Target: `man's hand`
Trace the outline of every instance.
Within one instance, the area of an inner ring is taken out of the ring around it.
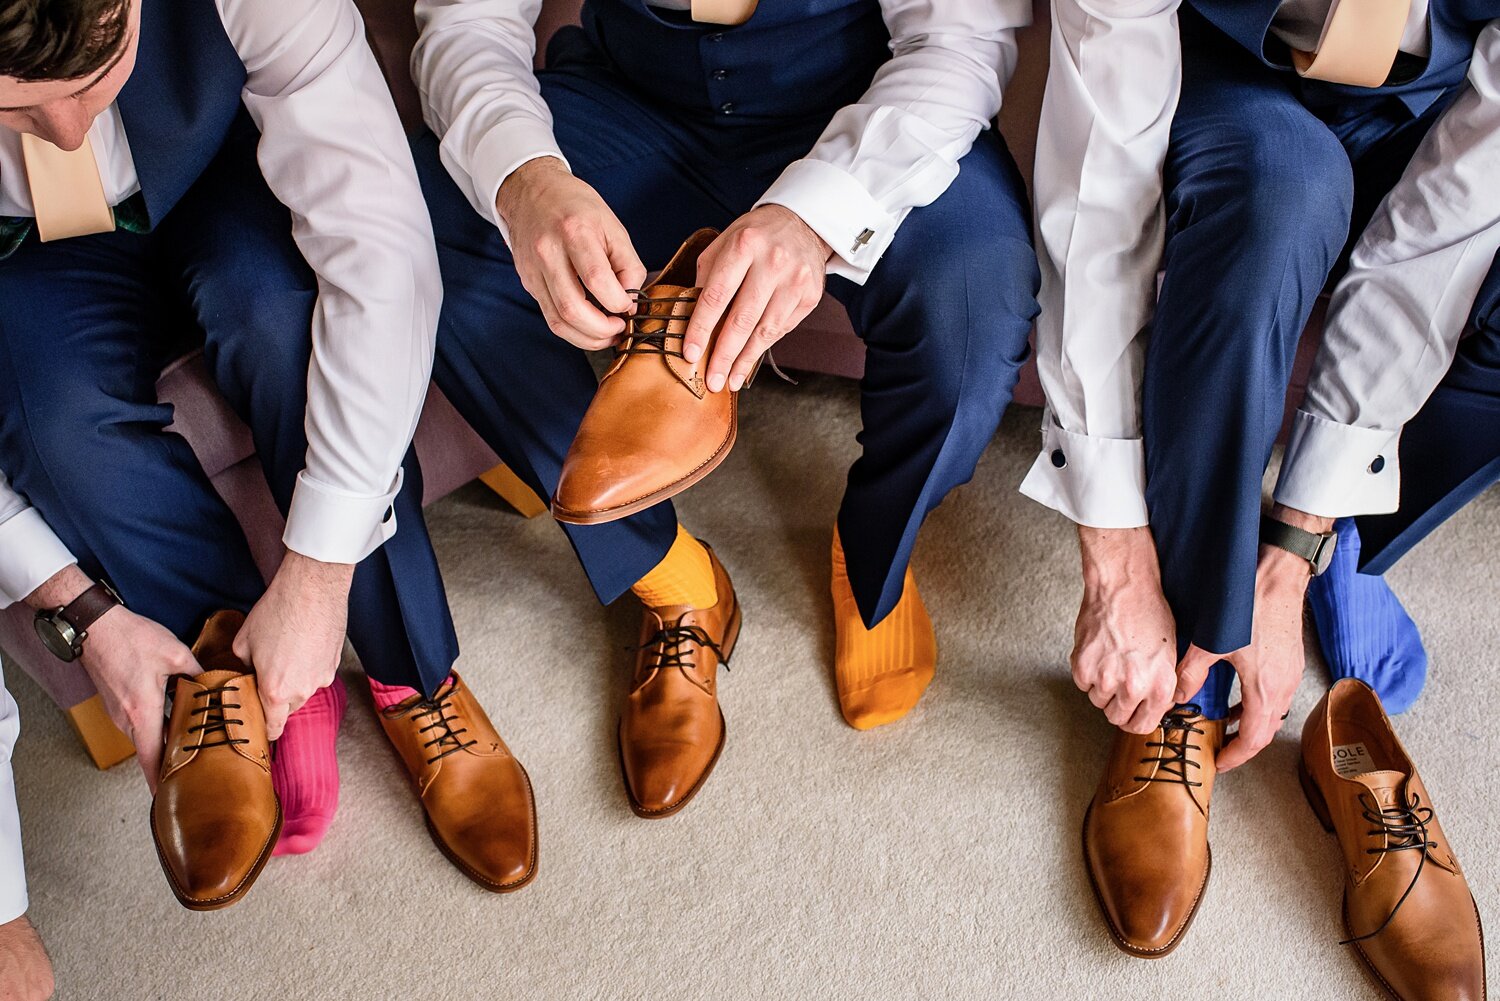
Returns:
[[[0,1001],[45,1001],[53,996],[55,988],[53,969],[40,937],[24,914],[18,918],[0,925]]]
[[[233,653],[256,670],[258,691],[264,708],[268,738],[278,740],[288,716],[319,690],[333,681],[341,656],[347,621],[347,607],[354,565],[325,563],[288,551],[265,594],[251,610],[233,644]]]
[[[587,301],[585,289],[610,313],[627,314],[633,310],[633,299],[625,289],[642,286],[647,274],[622,224],[591,186],[575,177],[556,158],[544,157],[523,163],[502,182],[496,197],[496,209],[508,228],[515,265],[524,288],[536,299],[552,332],[585,351],[612,347],[625,329],[624,321]]]
[[[120,605],[108,610],[88,628],[80,662],[98,690],[108,715],[118,728],[130,738],[137,751],[137,760],[154,794],[159,776],[164,728],[165,689],[169,679],[176,674],[196,675],[201,670],[188,648],[164,627]],[[56,574],[27,598],[28,605],[40,609],[66,606],[93,583],[75,564]]]
[[[1245,763],[1270,744],[1289,710],[1304,671],[1303,606],[1311,571],[1307,560],[1275,547],[1261,546],[1257,569],[1251,645],[1225,655],[1211,653],[1191,645],[1179,668],[1180,680],[1177,695],[1179,701],[1202,685],[1212,665],[1221,659],[1229,662],[1237,672],[1241,686],[1238,733],[1217,760],[1217,770],[1222,773]],[[1332,519],[1321,519],[1277,506],[1272,517],[1315,533],[1331,531]]]
[[[684,356],[690,364],[701,358],[721,318],[726,318],[705,372],[709,391],[740,390],[764,352],[805,318],[821,299],[825,284],[825,269],[833,251],[799,216],[783,206],[766,204],[752,210],[732,223],[699,257],[697,281],[701,291],[684,339]]]
[[[1084,592],[1075,630],[1075,646],[1071,659],[1074,682],[1106,716],[1110,722],[1131,733],[1150,734],[1173,704],[1173,693],[1176,683],[1175,622],[1162,591],[1158,559],[1149,528],[1113,530],[1078,527],[1083,565]]]

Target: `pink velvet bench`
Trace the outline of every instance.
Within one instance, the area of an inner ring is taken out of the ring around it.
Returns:
[[[196,352],[169,365],[158,383],[160,399],[175,406],[174,428],[188,440],[214,484],[241,521],[263,571],[270,572],[279,556],[282,521],[263,479],[249,434],[210,382]],[[44,650],[32,631],[30,610],[19,605],[0,613],[0,644],[9,668],[17,667],[34,679],[69,717],[94,763],[104,769],[134,754],[132,745],[109,721],[96,690],[80,667],[59,663]],[[522,513],[531,517],[546,510],[541,501],[503,466],[435,388],[430,394],[415,438],[426,480],[424,503],[430,503],[463,484],[480,477]],[[999,125],[1025,176],[1031,176],[1036,130],[1048,60],[1048,4],[1037,0],[1034,25],[1021,33],[1021,54],[1017,72],[1006,93]],[[855,378],[863,374],[864,352],[842,309],[832,298],[828,297],[775,351],[782,367]],[[416,34],[410,0],[356,0],[366,20],[369,39],[384,70],[404,122],[413,130],[422,124],[418,98],[407,69]],[[539,53],[557,27],[577,20],[582,0],[547,0],[538,27]],[[1014,399],[1026,406],[1041,406],[1042,395],[1033,364],[1025,366]],[[1301,387],[1315,346],[1319,319],[1316,315],[1301,346],[1294,386]],[[1301,390],[1295,387],[1288,399],[1289,413]]]

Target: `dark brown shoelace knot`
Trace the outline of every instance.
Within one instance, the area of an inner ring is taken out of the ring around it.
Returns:
[[[1199,787],[1203,782],[1191,780],[1188,775],[1188,768],[1201,768],[1201,764],[1188,757],[1188,750],[1200,750],[1199,745],[1189,743],[1192,734],[1202,735],[1204,731],[1196,725],[1201,716],[1201,708],[1196,704],[1189,703],[1174,707],[1161,719],[1162,741],[1148,741],[1145,747],[1159,749],[1155,756],[1140,759],[1140,763],[1158,765],[1153,775],[1135,777],[1136,782],[1160,782],[1181,784],[1187,787]]]
[[[1413,794],[1408,801],[1381,808],[1369,793],[1360,793],[1362,816],[1374,826],[1366,834],[1382,837],[1383,846],[1366,849],[1366,854],[1377,855],[1405,851],[1421,851],[1421,857],[1409,885],[1380,926],[1368,933],[1341,941],[1341,945],[1351,944],[1371,938],[1383,931],[1392,921],[1415,887],[1425,867],[1431,849],[1437,844],[1429,840],[1427,826],[1432,821],[1433,809],[1420,805],[1420,798]]]
[[[656,631],[642,644],[631,649],[655,651],[655,663],[658,668],[693,668],[695,664],[693,658],[694,646],[710,649],[719,657],[719,662],[728,670],[728,661],[719,647],[700,626],[683,626],[680,619],[672,624]]]
[[[224,702],[225,693],[239,692],[238,686],[228,684],[215,687],[201,689],[193,693],[193,700],[204,700],[204,704],[195,706],[190,712],[190,717],[204,716],[202,721],[187,728],[187,733],[198,735],[196,744],[181,748],[186,752],[210,747],[246,744],[250,742],[248,738],[229,738],[227,726],[231,724],[243,725],[244,720],[226,717],[226,710],[241,709],[241,704]],[[211,735],[219,735],[222,739],[214,741],[204,740]]]
[[[468,732],[466,727],[454,728],[454,723],[460,721],[456,715],[450,715],[450,705],[455,686],[448,684],[443,687],[429,700],[417,700],[406,713],[415,720],[425,717],[432,718],[417,733],[424,734],[435,731],[435,735],[423,744],[423,748],[438,748],[435,754],[427,759],[429,764],[460,751],[479,743],[476,739],[463,740],[462,735]]]

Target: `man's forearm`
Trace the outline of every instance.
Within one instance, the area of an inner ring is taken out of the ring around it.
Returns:
[[[69,564],[38,587],[25,599],[27,604],[34,609],[51,609],[66,606],[90,587],[93,583],[92,579],[79,568],[77,564]]]
[[[1331,531],[1334,523],[1334,519],[1310,514],[1281,504],[1277,504],[1272,507],[1271,517],[1286,524],[1317,534],[1325,534]]]
[[[1087,587],[1116,586],[1146,580],[1156,582],[1159,588],[1160,568],[1150,527],[1118,529],[1103,529],[1080,525],[1078,529],[1083,578]]]

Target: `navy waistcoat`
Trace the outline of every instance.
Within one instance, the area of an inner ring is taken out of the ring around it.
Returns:
[[[1393,74],[1393,79],[1380,88],[1366,88],[1308,80],[1301,81],[1303,96],[1311,106],[1324,107],[1369,99],[1372,94],[1397,96],[1416,116],[1465,77],[1476,37],[1487,22],[1500,16],[1500,0],[1430,0],[1428,16],[1431,40],[1430,54],[1424,66]],[[1292,73],[1287,47],[1269,31],[1282,0],[1190,0],[1191,5],[1210,22],[1269,66]]]
[[[116,100],[141,187],[149,222],[153,226],[165,216],[213,160],[243,112],[242,126],[249,126],[248,113],[243,111],[242,90],[246,77],[244,65],[227,36],[213,0],[148,0],[142,6],[137,65]]]
[[[646,93],[680,110],[733,120],[825,115],[860,98],[879,66],[889,59],[889,36],[877,0],[762,0],[747,23],[733,27],[693,23],[687,13],[653,9],[643,0],[588,0],[583,13],[584,30],[617,71]]]

